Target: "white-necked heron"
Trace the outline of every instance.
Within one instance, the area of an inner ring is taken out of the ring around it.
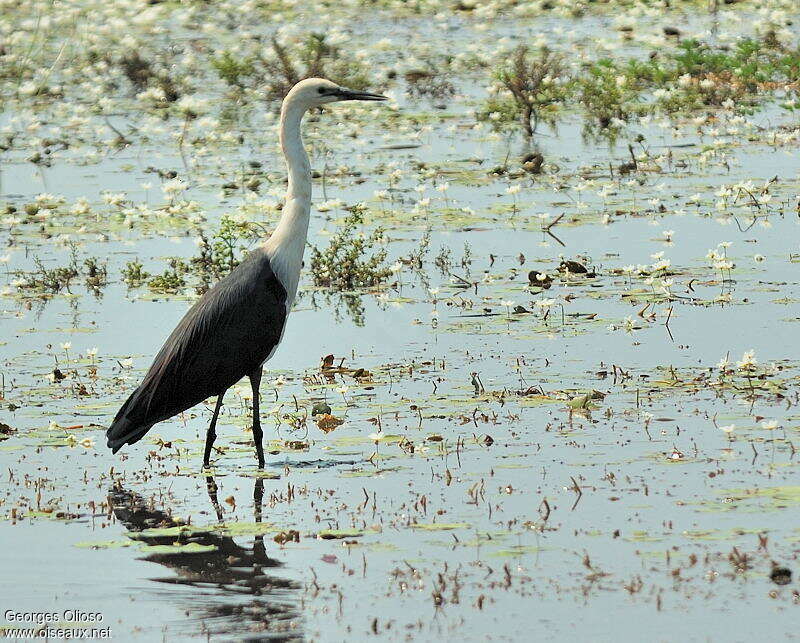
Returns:
[[[301,119],[308,110],[332,102],[353,100],[372,101],[386,100],[385,96],[346,89],[326,79],[310,78],[295,84],[283,101],[280,119],[280,142],[288,170],[288,189],[282,214],[273,234],[228,275],[212,287],[187,313],[166,341],[141,383],[121,408],[107,432],[107,445],[116,453],[123,445],[136,443],[157,423],[167,419],[213,396],[218,397],[207,433],[203,463],[207,468],[216,434],[215,428],[225,391],[244,377],[249,377],[253,394],[253,434],[259,467],[264,467],[263,438],[259,415],[259,387],[264,363],[272,356],[281,340],[298,285],[309,222],[312,187],[309,161],[301,137]]]

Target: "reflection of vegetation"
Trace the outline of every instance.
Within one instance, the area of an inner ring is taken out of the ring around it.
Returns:
[[[554,122],[556,105],[563,102],[569,97],[570,89],[562,57],[545,48],[537,53],[532,53],[527,46],[519,46],[514,52],[510,63],[501,68],[495,78],[505,91],[496,97],[490,98],[478,116],[482,120],[487,120],[498,126],[512,122],[520,122],[527,135],[531,136],[536,132],[539,121]]]
[[[460,263],[462,268],[466,269],[468,274],[469,274],[471,263],[472,265],[472,252],[471,247],[468,242],[465,242],[463,254]]]
[[[357,327],[364,327],[366,318],[363,301],[361,293],[346,293],[326,291],[322,294],[324,298],[324,305],[332,310],[334,319],[337,323],[341,322],[345,317],[349,318]],[[310,305],[315,309],[321,308],[322,304],[317,301],[318,292],[311,291],[310,296]]]
[[[364,326],[365,320],[365,313],[361,295],[347,293],[349,294],[342,294],[340,298],[341,303],[343,303],[348,316],[352,319],[355,325],[360,327]],[[337,305],[334,310],[338,321],[339,315],[339,306]]]
[[[391,274],[391,270],[385,265],[386,251],[382,249],[370,255],[370,249],[380,243],[383,237],[383,230],[379,227],[366,237],[358,231],[358,226],[363,223],[363,207],[355,206],[346,218],[336,233],[331,237],[328,247],[323,250],[313,247],[310,265],[313,283],[318,286],[324,286],[339,290],[351,290],[356,288],[371,287],[386,281]]]

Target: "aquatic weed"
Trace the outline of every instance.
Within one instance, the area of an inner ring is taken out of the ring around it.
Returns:
[[[211,65],[216,71],[220,78],[232,87],[243,89],[245,86],[245,79],[252,76],[256,73],[255,60],[251,57],[239,57],[230,51],[226,50],[216,57],[211,58]]]
[[[305,78],[314,77],[322,77],[327,78],[338,84],[354,89],[366,89],[370,84],[366,67],[342,48],[329,42],[325,34],[319,33],[309,33],[300,39],[287,43],[280,43],[276,37],[272,39],[270,55],[261,61],[266,72],[267,97],[271,100],[281,100],[295,83]]]
[[[122,270],[121,275],[123,281],[130,287],[134,288],[138,287],[148,280],[151,275],[143,269],[143,264],[137,259],[128,262]]]
[[[354,206],[324,250],[312,247],[310,266],[313,283],[318,286],[324,286],[342,290],[374,286],[387,280],[392,273],[391,269],[385,265],[386,250],[382,249],[371,254],[370,249],[379,244],[383,236],[383,230],[379,227],[367,235],[361,234],[358,229],[363,223],[363,207]]]
[[[489,99],[478,114],[479,120],[485,120],[497,125],[510,122],[519,122],[528,136],[532,136],[536,132],[540,119],[552,123],[556,107],[568,98],[571,90],[563,57],[559,54],[544,48],[534,54],[527,46],[521,45],[513,52],[510,63],[505,65],[494,75],[502,90],[497,96]]]

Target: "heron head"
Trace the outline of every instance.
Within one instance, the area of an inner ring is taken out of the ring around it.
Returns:
[[[387,97],[377,94],[344,88],[329,80],[321,78],[307,78],[295,84],[286,97],[285,101],[300,104],[308,109],[333,102],[357,100],[366,101],[380,101],[387,100]]]

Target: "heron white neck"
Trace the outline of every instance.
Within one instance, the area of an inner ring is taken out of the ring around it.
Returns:
[[[284,287],[287,293],[287,311],[289,310],[296,294],[307,236],[310,212],[312,186],[309,160],[303,145],[300,126],[306,108],[288,99],[282,105],[280,121],[280,141],[288,172],[288,186],[286,198],[281,217],[275,230],[263,246],[269,258],[273,271]]]
[[[286,100],[282,106],[280,120],[280,142],[288,170],[288,185],[287,200],[293,198],[311,198],[311,180],[309,160],[304,147],[301,135],[301,120],[306,110],[304,106],[297,105],[291,100]]]

